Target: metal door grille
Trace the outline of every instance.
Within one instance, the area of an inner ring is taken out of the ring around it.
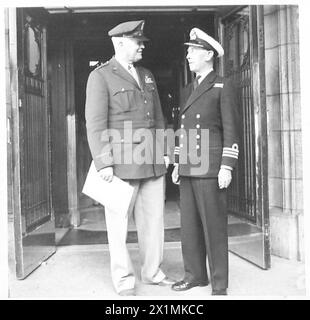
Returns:
[[[254,114],[252,90],[252,82],[250,42],[249,23],[249,8],[247,7],[240,11],[228,22],[224,23],[225,75],[233,79],[237,86],[239,92],[240,110],[240,143],[239,158],[236,169],[234,170],[232,183],[228,191],[228,205],[230,213],[237,216],[251,221],[256,222],[256,183],[255,179],[256,175],[255,160],[255,137]]]
[[[49,202],[49,181],[48,138],[48,116],[45,93],[44,72],[42,57],[42,48],[43,30],[39,25],[35,25],[33,19],[26,15],[23,33],[24,53],[23,59],[25,68],[24,73],[24,89],[25,95],[23,104],[21,108],[24,132],[21,138],[23,151],[21,156],[23,165],[21,186],[22,194],[23,233],[28,233],[51,218]]]

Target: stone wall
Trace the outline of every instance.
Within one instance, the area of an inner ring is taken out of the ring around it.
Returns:
[[[271,236],[271,250],[272,254],[291,259],[304,260],[303,233],[303,208],[302,163],[302,138],[300,94],[299,57],[299,35],[298,6],[278,6],[264,6],[265,41],[266,85],[266,95],[268,123],[269,195]]]

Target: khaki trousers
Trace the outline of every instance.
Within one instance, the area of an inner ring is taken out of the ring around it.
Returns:
[[[134,207],[132,212],[137,231],[141,266],[141,280],[145,283],[157,283],[163,280],[165,275],[160,268],[163,257],[164,233],[164,176],[138,180],[128,180],[137,189]],[[134,288],[135,280],[134,268],[133,268],[126,243],[128,224],[128,218],[117,214],[106,209],[105,212],[109,245],[112,279],[115,289],[118,293],[123,290]]]

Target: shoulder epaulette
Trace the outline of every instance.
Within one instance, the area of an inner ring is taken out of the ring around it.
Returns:
[[[97,67],[94,69],[96,70],[108,65],[109,63],[109,61],[104,62],[106,63],[102,63]]]

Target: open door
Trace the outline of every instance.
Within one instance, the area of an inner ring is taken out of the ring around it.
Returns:
[[[55,226],[51,208],[50,191],[50,156],[49,113],[46,68],[46,28],[44,24],[47,19],[42,10],[32,8],[25,9],[7,8],[9,28],[9,58],[11,83],[12,127],[14,142],[12,153],[13,181],[13,202],[16,273],[17,279],[23,279],[51,255],[55,252]]]
[[[226,76],[232,78],[239,88],[240,110],[241,117],[240,130],[241,143],[238,164],[234,174],[232,184],[229,189],[229,250],[264,269],[270,268],[270,258],[268,186],[267,125],[265,93],[264,38],[263,11],[262,6],[244,6],[236,9],[222,18],[222,34],[225,52],[223,69]]]

